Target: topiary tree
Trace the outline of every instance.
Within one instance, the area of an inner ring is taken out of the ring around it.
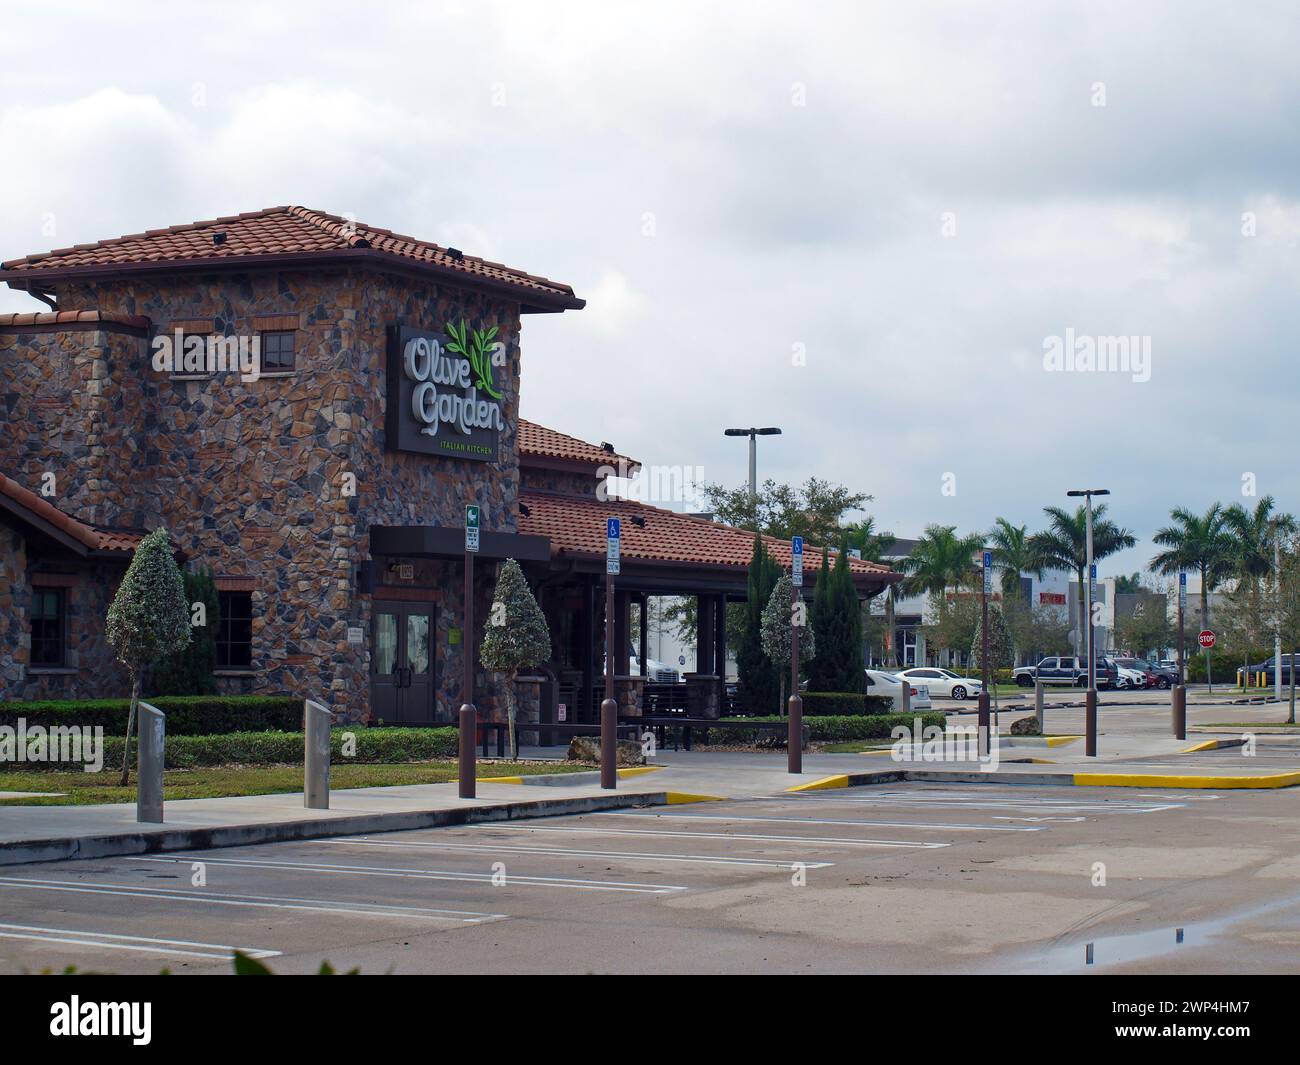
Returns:
[[[516,722],[517,711],[516,682],[519,670],[540,664],[551,656],[550,634],[543,614],[535,599],[519,564],[514,559],[507,559],[501,567],[480,651],[480,662],[487,669],[508,674],[507,707],[509,742],[512,759],[518,757]]]
[[[1000,605],[990,602],[988,606],[989,626],[989,667],[991,674],[994,669],[1010,667],[1013,663],[1013,654],[1012,641]],[[971,661],[975,669],[982,669],[982,610],[976,616],[975,630],[971,644]]]
[[[214,578],[209,570],[194,573],[183,572],[185,594],[191,615],[191,641],[188,647],[159,661],[150,675],[152,692],[159,695],[197,695],[214,694],[218,691],[215,678],[216,660],[216,635],[220,626],[220,601]]]
[[[738,700],[741,706],[753,712],[760,712],[778,698],[779,682],[777,672],[764,652],[762,640],[762,618],[764,609],[781,575],[781,569],[767,553],[761,537],[756,535],[748,574],[746,603],[736,605],[744,611],[743,629],[737,646]]]
[[[151,664],[186,647],[191,639],[190,610],[186,597],[183,577],[175,561],[167,528],[161,527],[141,539],[107,614],[107,639],[130,674],[132,689],[120,785],[128,784],[130,743],[140,697],[144,672]]]
[[[794,602],[794,584],[789,574],[783,574],[779,579],[762,613],[762,644],[764,653],[779,675],[779,714],[785,706],[785,676],[791,661],[792,609]],[[799,656],[800,665],[810,661],[816,654],[815,638],[805,605],[801,604],[802,623],[800,627]]]
[[[811,690],[830,692],[860,692],[864,690],[863,655],[863,626],[861,605],[852,578],[846,549],[839,551],[832,567],[824,549],[811,616],[812,626],[817,633],[817,653],[809,668]]]

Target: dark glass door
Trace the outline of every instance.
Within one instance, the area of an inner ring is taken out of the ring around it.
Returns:
[[[434,685],[435,670],[433,635],[435,631],[433,606],[426,604],[376,602],[372,614],[371,663],[371,698],[372,722],[390,725],[426,725],[434,722]]]

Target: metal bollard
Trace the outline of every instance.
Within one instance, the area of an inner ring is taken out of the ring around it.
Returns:
[[[1184,685],[1176,685],[1171,688],[1171,706],[1172,728],[1174,737],[1181,740],[1186,740],[1186,690]]]
[[[1089,688],[1085,695],[1086,757],[1093,757],[1097,756],[1097,689]]]
[[[1044,686],[1042,680],[1035,680],[1035,705],[1038,730],[1040,736],[1045,734]]]
[[[335,715],[324,705],[306,698],[304,708],[304,807],[311,809],[329,809],[329,781],[331,758],[331,726]]]
[[[477,726],[477,708],[469,702],[461,705],[459,712],[459,736],[458,759],[459,798],[476,798],[476,762],[475,745]]]
[[[789,773],[796,774],[802,773],[803,704],[802,697],[797,692],[790,696],[787,703],[788,719],[787,744],[787,769]]]
[[[901,701],[900,712],[908,715],[911,711],[911,703],[910,680],[907,678],[901,678]]]
[[[617,788],[617,746],[618,742],[617,723],[618,702],[612,698],[602,700],[600,708],[601,727],[600,736],[600,788],[609,790]]]
[[[164,822],[163,807],[163,777],[165,746],[165,715],[155,707],[142,701],[138,706],[137,786],[137,823],[160,823]]]

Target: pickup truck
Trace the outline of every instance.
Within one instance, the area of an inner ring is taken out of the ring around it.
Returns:
[[[1087,687],[1088,673],[1086,662],[1082,658],[1061,656],[1044,658],[1034,667],[1018,667],[1013,672],[1013,679],[1021,687],[1032,687],[1037,680],[1041,680],[1046,685],[1066,685],[1080,687]],[[1096,665],[1096,680],[1098,688],[1111,687],[1115,685],[1118,673],[1114,665],[1105,659],[1098,659]]]

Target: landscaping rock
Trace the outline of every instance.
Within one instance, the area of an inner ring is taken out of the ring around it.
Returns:
[[[1028,715],[1013,722],[1009,731],[1012,736],[1038,736],[1042,735],[1035,715]]]
[[[571,740],[566,757],[571,761],[600,763],[600,742],[599,737],[576,736]],[[641,765],[645,763],[645,756],[640,744],[629,740],[619,740],[617,747],[616,765],[622,767]]]

